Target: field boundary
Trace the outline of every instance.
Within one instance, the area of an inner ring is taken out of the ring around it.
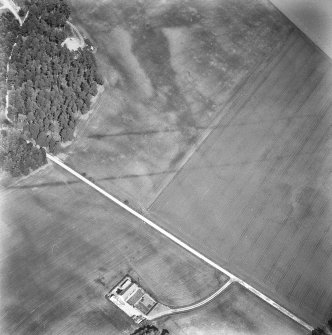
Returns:
[[[307,29],[305,31],[300,28],[300,24],[296,23],[291,18],[289,15],[273,2],[273,0],[268,0],[269,3],[273,6],[275,10],[279,12],[279,14],[283,16],[288,22],[289,23],[294,26],[299,33],[303,36],[320,51],[321,51],[329,62],[332,63],[332,59],[330,55],[320,46],[320,42],[317,38],[317,42],[311,37],[310,36]]]
[[[47,158],[82,181],[131,214],[161,234],[206,263],[229,277],[232,282],[236,282],[273,307],[283,314],[308,330],[308,331],[312,331],[314,328],[279,304],[256,289],[244,281],[202,254],[175,236],[133,209],[92,182],[73,169],[68,166],[58,158],[47,153]]]
[[[162,184],[159,190],[153,198],[146,205],[146,211],[150,209],[167,187],[168,187],[187,164],[199,149],[206,141],[223,120],[229,118],[227,112],[230,111],[234,104],[234,98],[238,96],[239,92],[245,87],[249,85],[250,81],[253,77],[259,77],[260,73],[269,67],[274,68],[279,62],[284,54],[287,50],[288,46],[292,44],[294,35],[293,31],[286,40],[285,44],[280,49],[277,53],[277,55],[273,54],[268,57],[261,63],[256,66],[238,85],[235,90],[224,103],[220,104],[220,111],[205,129],[199,137],[196,143],[186,153],[174,174],[172,174],[162,182]],[[222,113],[223,109],[226,113]],[[235,114],[232,119],[236,117]]]

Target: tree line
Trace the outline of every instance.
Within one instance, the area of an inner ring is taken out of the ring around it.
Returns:
[[[165,329],[159,330],[156,326],[150,325],[146,325],[139,328],[130,335],[168,335],[169,333],[169,331]]]
[[[34,170],[44,165],[47,161],[46,156],[46,152],[44,148],[38,148],[31,143],[22,138],[21,133],[17,130],[12,130],[2,129],[0,137],[0,159],[2,166],[3,170],[8,171],[12,176],[17,177],[23,175],[28,175],[31,170]]]
[[[2,122],[0,134],[0,166],[3,170],[8,172],[15,177],[29,174],[30,171],[38,168],[46,163],[46,153],[45,149],[36,146],[31,143],[28,143],[20,130],[10,125],[5,121]],[[5,12],[0,17],[0,42],[1,46],[0,55],[0,111],[2,115],[5,115],[7,87],[6,83],[7,65],[11,51],[16,39],[16,33],[19,28],[19,24],[12,14],[11,12]]]
[[[15,31],[19,28],[19,23],[14,17],[11,12],[4,12],[0,17],[0,42],[1,46],[0,51],[0,98],[1,96],[0,103],[0,110],[4,113],[6,102],[6,98],[7,88],[6,83],[7,69],[7,65],[12,47],[16,39]]]

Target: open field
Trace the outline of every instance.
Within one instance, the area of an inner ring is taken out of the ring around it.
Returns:
[[[104,295],[127,273],[137,280],[160,301],[171,306],[188,305],[215,292],[227,280],[211,268],[161,236],[120,208],[85,185],[53,166],[48,166],[38,173],[26,179],[15,186],[0,193],[2,213],[1,224],[0,289],[0,333],[5,335],[10,334],[110,334],[119,335],[133,329],[133,324],[128,317],[105,299]]]
[[[270,1],[297,26],[302,31],[315,43],[332,59],[332,6],[330,0],[317,0],[313,1],[309,0],[294,0],[290,1],[278,0],[272,0]]]
[[[160,320],[160,326],[169,329],[171,335],[199,335],[203,334],[214,335],[279,335],[283,334],[292,335],[308,335],[307,331],[291,321],[263,302],[245,290],[240,286],[235,285],[228,288],[224,294],[216,299],[203,309],[200,309],[193,312],[174,316],[165,321]]]
[[[332,193],[331,184],[331,166],[332,68],[331,61],[299,32],[295,30],[282,50],[268,66],[262,66],[250,79],[228,106],[224,116],[213,132],[151,207],[150,211],[156,221],[163,222],[164,227],[203,253],[282,304],[307,322],[316,325],[332,315],[332,234],[330,221]]]
[[[106,81],[104,92],[98,100],[88,122],[81,122],[76,142],[67,149],[68,158],[66,162],[74,168],[91,176],[104,188],[143,207],[147,206],[174,175],[190,153],[209,132],[208,126],[221,113],[221,108],[239,88],[244,79],[260,64],[266,62],[285,42],[293,27],[266,0],[208,0],[193,0],[189,5],[184,1],[158,1],[106,0],[102,1],[76,0],[72,2],[73,11],[72,20],[97,47],[96,57]]]
[[[47,154],[47,158],[79,179],[83,182],[126,211],[162,235],[215,269],[228,276],[229,280],[217,291],[216,291],[211,295],[204,299],[189,306],[183,306],[172,311],[175,313],[181,313],[189,310],[193,310],[207,303],[212,300],[229,286],[232,282],[236,282],[258,297],[272,306],[282,313],[301,325],[310,331],[314,329],[312,326],[300,319],[283,307],[279,305],[274,301],[269,298],[246,282],[239,278],[235,275],[211,260],[187,244],[159,226],[158,223],[152,221],[142,214],[140,210],[136,211],[125,203],[115,197],[101,188],[92,181],[83,176],[65,164],[58,158],[51,155]],[[157,313],[162,312],[161,317],[172,313],[170,309],[165,315],[165,309],[161,308]],[[148,319],[153,320],[160,317],[154,315],[149,315]],[[166,310],[170,308],[167,306]]]

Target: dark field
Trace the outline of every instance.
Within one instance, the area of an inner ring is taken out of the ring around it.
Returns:
[[[240,286],[235,285],[228,288],[222,296],[217,298],[204,308],[193,312],[174,316],[166,321],[161,321],[161,327],[168,328],[171,335],[199,335],[203,334],[214,335],[279,335],[283,334],[288,335],[308,335],[308,331],[304,329],[286,317],[277,312],[276,310],[248,292]]]
[[[123,312],[105,300],[104,295],[128,272],[160,301],[171,306],[188,305],[211,294],[221,286],[226,279],[209,267],[144,225],[129,214],[86,186],[56,168],[50,166],[39,173],[0,194],[2,213],[1,223],[0,292],[0,333],[4,335],[55,334],[122,334],[134,329],[131,321]]]
[[[151,213],[171,231],[210,257],[282,304],[311,324],[317,325],[332,315],[332,291],[331,170],[332,66],[330,60],[326,57],[301,34],[295,30],[281,51],[268,66],[263,66],[253,74],[239,93],[228,106],[223,117],[212,133],[172,182],[150,208]]]
[[[240,87],[244,79],[260,64],[266,62],[283,45],[293,27],[266,1],[229,0],[221,1],[152,1],[112,0],[104,1],[72,0],[73,20],[98,47],[96,55],[106,82],[104,92],[97,101],[93,112],[87,122],[82,122],[76,141],[67,151],[68,156],[67,163],[92,177],[105,188],[123,199],[128,199],[144,208],[160,193],[197,146],[210,132],[209,126],[220,114],[224,105]]]

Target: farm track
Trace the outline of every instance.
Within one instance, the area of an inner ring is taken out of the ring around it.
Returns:
[[[27,188],[17,189],[13,192],[0,194],[3,211],[1,242],[3,246],[0,260],[2,288],[0,334],[29,334],[28,328],[40,320],[45,334],[61,333],[70,334],[77,334],[77,329],[85,333],[92,334],[97,324],[99,333],[116,334],[124,332],[126,327],[130,327],[130,318],[104,299],[104,295],[127,273],[138,281],[161,303],[167,306],[187,306],[207,297],[225,283],[228,278],[178,246],[138,220],[129,213],[96,192],[83,182],[49,160],[48,168],[22,182]],[[28,312],[14,318],[16,307]],[[46,188],[38,188],[38,183],[42,180],[51,184]],[[61,323],[55,313],[61,308]],[[52,187],[53,182],[59,182],[62,186]],[[100,324],[100,315],[108,318]],[[9,237],[15,234],[15,240]],[[68,305],[74,307],[67,310]]]
[[[19,23],[21,27],[29,14],[29,10],[23,19],[18,15],[18,12],[20,8],[12,1],[11,0],[0,0],[0,2],[2,1],[3,5],[0,9],[6,8],[10,10],[19,22]],[[7,89],[5,100],[6,101],[5,108],[5,116],[7,120],[10,124],[13,121],[8,117],[9,97],[9,92]],[[13,52],[16,45],[16,43],[14,43],[12,47],[11,51],[6,68],[7,70],[6,81],[6,85],[8,88],[8,80],[9,64],[12,57]]]
[[[152,321],[158,319],[162,317],[191,311],[199,308],[209,303],[223,292],[233,283],[233,279],[229,279],[222,287],[210,296],[203,300],[189,306],[182,307],[176,308],[171,308],[170,310],[158,313],[153,313],[153,311],[147,315],[147,319]]]
[[[77,37],[80,41],[80,48],[84,48],[85,46],[85,42],[83,37],[76,26],[69,21],[67,21],[68,25],[72,28],[72,31],[74,31]]]
[[[192,254],[211,266],[229,277],[232,282],[236,282],[244,287],[251,292],[282,313],[310,331],[314,328],[268,297],[257,290],[253,287],[222,267],[217,264],[175,236],[159,226],[158,225],[134,210],[86,178],[65,164],[59,159],[47,153],[47,158],[81,180],[85,183],[122,208],[133,215],[140,220],[172,241]]]

